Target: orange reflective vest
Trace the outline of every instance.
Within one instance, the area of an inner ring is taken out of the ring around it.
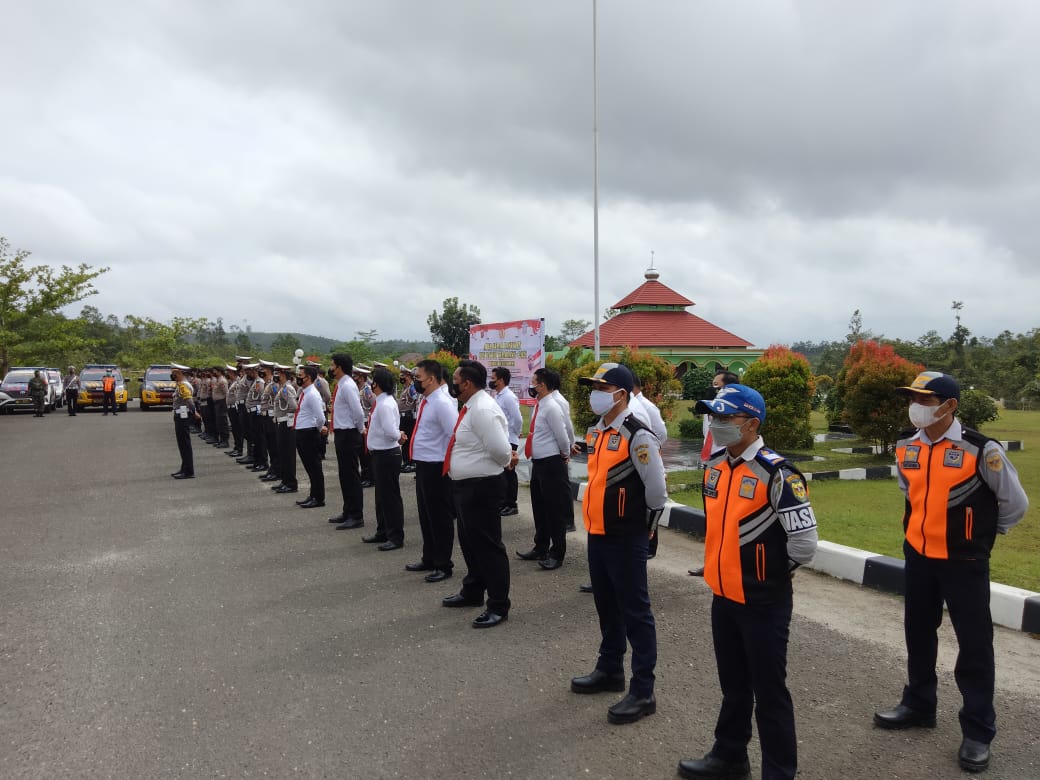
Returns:
[[[980,476],[985,464],[982,453],[989,439],[976,431],[963,427],[961,441],[955,441],[945,438],[931,445],[918,438],[902,440],[896,446],[897,465],[907,487],[903,524],[906,541],[922,556],[938,559],[961,559],[988,558],[996,537],[998,505],[996,496]]]
[[[808,504],[805,483],[800,473],[775,452],[762,448],[751,461],[730,462],[727,451],[723,450],[706,464],[702,489],[705,506],[706,522],[704,579],[716,595],[740,603],[767,603],[791,592],[790,564],[787,553],[787,532],[781,523],[780,510],[792,515],[786,521],[795,529],[803,522],[805,529],[815,525],[815,518]],[[791,506],[780,507],[781,498]],[[771,502],[771,488],[777,493]],[[790,474],[778,475],[782,468]],[[778,479],[778,487],[771,484]]]
[[[111,376],[105,376],[102,380],[102,388],[105,393],[114,392],[115,388],[115,378]]]
[[[586,434],[588,449],[588,481],[582,502],[583,517],[587,533],[597,535],[647,534],[647,510],[644,485],[631,459],[630,440],[637,431],[648,428],[630,413],[618,429],[612,428],[601,431],[592,427]]]

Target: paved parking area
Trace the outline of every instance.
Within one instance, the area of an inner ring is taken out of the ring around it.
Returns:
[[[131,411],[113,418],[97,414],[0,417],[0,595],[0,777],[381,777],[670,778],[678,759],[708,750],[719,700],[708,618],[710,595],[703,583],[684,572],[701,558],[702,545],[679,533],[665,532],[660,557],[651,564],[651,591],[659,629],[658,714],[631,726],[610,726],[605,715],[614,694],[581,697],[568,692],[569,678],[592,669],[599,634],[591,598],[577,591],[586,578],[582,533],[572,534],[571,554],[562,570],[550,573],[514,560],[510,622],[490,631],[471,630],[472,611],[440,608],[439,599],[457,589],[459,578],[433,586],[402,567],[419,556],[411,477],[401,477],[408,522],[404,550],[382,553],[360,542],[360,531],[334,531],[325,510],[300,510],[208,445],[196,443],[196,480],[171,481],[178,460],[168,413]],[[872,711],[897,701],[904,677],[900,600],[806,571],[798,575],[788,671],[799,727],[802,778],[957,778],[958,698],[952,677],[953,639],[944,635],[938,729],[892,734],[871,727]],[[998,628],[998,737],[988,778],[1040,778],[1040,644],[1029,636]],[[503,524],[510,552],[530,546],[531,514],[526,506]],[[339,499],[333,461],[326,462],[330,501]],[[374,522],[370,491],[365,491],[369,533]],[[751,764],[760,767],[754,740]]]

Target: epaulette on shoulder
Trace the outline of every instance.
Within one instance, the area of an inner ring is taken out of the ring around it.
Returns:
[[[770,449],[764,447],[759,450],[756,456],[757,457],[772,465],[777,465],[784,462],[786,460],[784,456]]]
[[[651,430],[633,414],[629,414],[623,422],[623,427],[628,427],[630,434],[634,434],[640,430]]]

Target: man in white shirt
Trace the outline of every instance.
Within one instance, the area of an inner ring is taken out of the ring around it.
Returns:
[[[492,378],[488,386],[494,393],[494,397],[506,418],[510,445],[515,452],[518,448],[523,423],[518,399],[509,386],[511,374],[508,368],[496,367],[491,370]],[[503,472],[505,483],[505,496],[500,515],[509,516],[518,514],[517,500],[518,492],[518,480],[515,469],[506,468]]]
[[[459,540],[467,568],[460,592],[443,600],[442,604],[447,607],[482,606],[487,592],[487,608],[472,624],[474,628],[493,628],[506,620],[510,609],[508,556],[502,542],[500,509],[504,490],[501,469],[516,463],[517,455],[510,447],[505,416],[492,398],[486,393],[487,371],[478,361],[463,359],[452,377],[451,394],[463,402],[445,457],[444,470],[451,478],[454,502],[458,519]]]
[[[377,543],[379,551],[389,551],[403,547],[404,531],[403,505],[399,484],[401,461],[400,442],[403,436],[399,428],[400,414],[394,394],[395,386],[393,375],[387,368],[380,366],[372,371],[372,388],[374,396],[366,439],[370,459],[375,491],[376,528],[375,535],[363,538],[364,543]]]
[[[310,480],[310,493],[307,499],[295,502],[302,508],[308,509],[325,506],[325,491],[324,478],[320,458],[320,438],[328,432],[321,399],[314,385],[318,372],[314,366],[304,366],[302,377],[302,389],[298,398],[298,405],[293,422],[296,433],[296,444],[300,459]]]
[[[561,379],[558,372],[549,368],[546,375],[546,380],[551,390],[550,396],[562,409],[567,438],[570,445],[570,455],[578,454],[581,450],[575,439],[575,433],[572,420],[570,403],[560,391]],[[566,532],[575,532],[573,500],[566,504]],[[568,475],[568,492],[570,489],[569,484],[569,472]]]
[[[666,426],[659,408],[648,398],[643,394],[641,382],[638,374],[633,373],[634,381],[633,396],[641,403],[647,414],[649,421],[649,427],[663,446],[667,440],[668,436]]]
[[[532,463],[530,490],[535,529],[533,549],[525,553],[517,552],[517,557],[523,560],[537,560],[542,569],[551,570],[559,569],[566,555],[566,527],[573,511],[567,467],[572,442],[568,441],[562,410],[551,394],[549,370],[542,368],[535,371],[532,381],[537,398],[525,447],[525,455]]]
[[[332,356],[336,390],[333,405],[332,419],[339,480],[343,502],[342,513],[328,520],[332,523],[338,523],[336,530],[360,528],[364,525],[364,503],[360,472],[360,457],[363,445],[362,436],[365,426],[365,414],[362,408],[358,387],[352,376],[354,369],[351,354],[339,353]]]
[[[428,571],[425,581],[433,583],[452,577],[453,567],[452,556],[455,534],[454,524],[455,512],[453,504],[451,479],[443,472],[445,454],[458,417],[458,406],[442,383],[444,370],[440,363],[432,359],[426,359],[419,362],[413,370],[413,384],[421,396],[416,415],[416,421],[411,438],[407,443],[414,466],[416,499],[420,528],[423,540],[421,560],[404,566],[407,571],[417,572]]]

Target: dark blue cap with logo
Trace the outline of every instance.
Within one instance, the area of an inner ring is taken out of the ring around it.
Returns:
[[[699,413],[719,415],[726,415],[745,414],[764,422],[766,414],[766,407],[763,397],[754,389],[742,384],[729,384],[721,388],[714,399],[699,400],[695,406],[695,411]]]

